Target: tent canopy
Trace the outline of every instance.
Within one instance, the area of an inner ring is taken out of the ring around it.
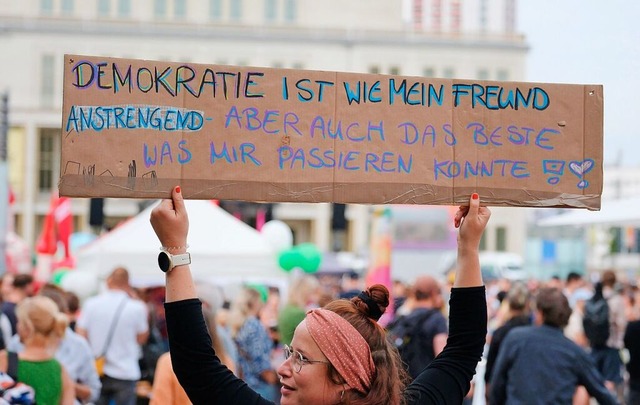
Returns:
[[[276,253],[262,234],[234,217],[210,201],[200,200],[189,200],[185,202],[190,222],[188,242],[192,260],[191,270],[195,280],[219,284],[225,284],[239,282],[253,282],[281,284],[286,278],[286,273],[278,267]],[[126,221],[108,233],[81,248],[77,254],[76,272],[93,272],[101,279],[105,279],[115,267],[121,266],[129,269],[132,285],[139,287],[164,285],[164,274],[158,269],[157,260],[160,245],[149,221],[152,205],[136,216]]]
[[[601,211],[571,210],[570,212],[542,219],[537,222],[537,226],[567,226],[572,225],[576,226],[595,225],[616,226],[627,227],[640,226],[640,197],[635,197],[623,199],[603,201]]]

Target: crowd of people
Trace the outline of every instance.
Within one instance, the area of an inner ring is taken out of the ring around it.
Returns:
[[[640,296],[636,280],[623,279],[613,269],[588,277],[575,273],[542,281],[482,280],[478,256],[479,242],[490,214],[474,194],[467,205],[459,208],[454,225],[459,228],[457,266],[452,277],[442,279],[420,274],[409,284],[396,280],[391,291],[382,285],[366,286],[362,275],[352,272],[344,275],[338,289],[320,282],[316,276],[302,273],[291,279],[286,292],[274,287],[247,285],[232,289],[194,283],[187,264],[168,271],[165,286],[148,289],[132,288],[127,268],[114,268],[100,293],[80,303],[77,296],[54,284],[36,285],[29,274],[4,274],[0,290],[0,371],[32,389],[38,404],[154,405],[213,404],[416,404],[470,404],[482,386],[482,401],[488,404],[589,404],[592,399],[604,404],[640,404]],[[153,212],[151,221],[162,247],[187,247],[188,218],[178,189]],[[598,336],[588,321],[598,302],[606,304],[606,335]],[[378,321],[386,310],[392,312],[391,322],[383,325]]]

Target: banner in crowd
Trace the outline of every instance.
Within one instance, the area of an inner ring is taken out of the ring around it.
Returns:
[[[314,202],[459,205],[467,202],[471,192],[478,192],[486,205],[599,208],[603,179],[603,86],[467,80],[197,64],[65,55],[60,195],[75,197],[165,198],[173,186],[180,184],[186,198],[286,202]]]

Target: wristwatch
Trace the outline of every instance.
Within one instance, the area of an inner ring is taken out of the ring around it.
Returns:
[[[166,273],[173,269],[174,267],[182,265],[186,265],[191,264],[191,258],[190,253],[188,253],[173,255],[166,251],[160,251],[158,258],[158,263],[160,270]]]

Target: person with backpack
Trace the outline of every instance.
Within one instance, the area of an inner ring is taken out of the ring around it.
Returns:
[[[411,312],[407,315],[398,317],[387,328],[391,340],[397,348],[411,378],[416,378],[424,368],[428,366],[438,354],[442,351],[446,344],[448,330],[446,319],[442,313],[443,300],[439,283],[432,276],[420,276],[415,281],[412,289],[413,301]]]
[[[622,398],[623,364],[619,351],[623,348],[623,339],[627,321],[625,314],[623,298],[615,289],[616,283],[616,275],[614,271],[608,270],[602,274],[600,283],[596,283],[593,297],[586,302],[583,323],[584,329],[591,348],[591,356],[599,372],[603,375],[608,389]]]

